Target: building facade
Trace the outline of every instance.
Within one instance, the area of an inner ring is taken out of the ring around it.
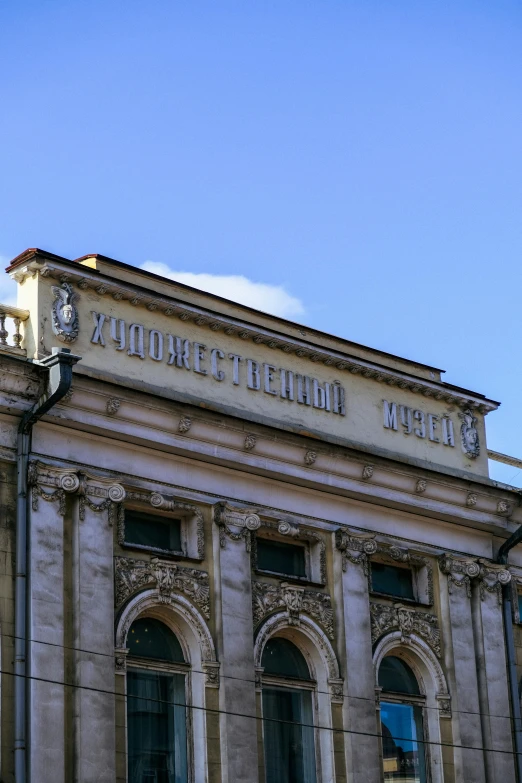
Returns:
[[[316,783],[513,783],[517,780],[516,727],[503,613],[511,605],[509,628],[519,645],[518,585],[522,583],[522,554],[513,549],[508,565],[496,562],[500,546],[522,523],[519,492],[489,480],[485,416],[499,405],[482,395],[445,383],[438,369],[379,352],[262,313],[97,255],[72,261],[38,250],[27,250],[7,269],[18,283],[18,308],[0,307],[1,558],[0,563],[0,780],[6,783]]]

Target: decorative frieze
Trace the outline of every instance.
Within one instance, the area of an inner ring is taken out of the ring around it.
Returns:
[[[158,589],[160,601],[164,603],[170,603],[172,594],[176,592],[182,593],[191,599],[200,609],[206,618],[210,618],[210,590],[208,572],[182,567],[171,561],[162,560],[156,557],[148,561],[125,557],[115,557],[115,604],[117,608],[135,593],[152,586]]]
[[[220,502],[214,505],[214,519],[215,523],[219,528],[219,538],[221,548],[225,548],[227,539],[233,542],[244,540],[246,545],[247,553],[251,551],[252,532],[258,529],[262,523],[257,513],[250,509],[240,509],[229,506],[226,502]]]
[[[377,543],[375,539],[375,534],[364,534],[352,532],[347,528],[339,528],[335,534],[335,544],[337,549],[341,552],[343,571],[346,571],[348,562],[362,566],[366,575],[369,575],[369,556],[373,555],[377,550]]]
[[[402,642],[407,642],[412,633],[419,635],[428,643],[438,657],[441,657],[441,641],[437,618],[435,615],[419,611],[400,603],[389,605],[371,602],[370,608],[372,644],[385,634],[397,630],[401,631]]]
[[[505,500],[502,499],[498,501],[497,506],[497,512],[498,514],[508,516],[510,512],[511,508],[509,503]]]
[[[330,596],[328,594],[283,582],[276,585],[258,581],[252,581],[252,593],[254,625],[256,626],[268,615],[279,609],[283,609],[287,611],[289,625],[299,626],[301,615],[306,614],[318,622],[323,628],[329,638],[334,639],[334,628],[333,613]]]

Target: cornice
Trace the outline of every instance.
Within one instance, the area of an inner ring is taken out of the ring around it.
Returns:
[[[424,396],[474,410],[484,415],[498,407],[498,403],[476,393],[460,389],[443,382],[431,381],[384,365],[320,346],[304,339],[295,338],[272,329],[263,327],[235,317],[223,315],[202,307],[189,304],[172,297],[164,296],[125,282],[106,277],[81,265],[76,268],[59,262],[43,261],[34,258],[25,265],[18,264],[11,273],[14,279],[21,283],[27,276],[38,274],[65,282],[74,283],[82,290],[91,289],[101,296],[111,297],[117,301],[127,301],[137,308],[143,307],[152,312],[157,311],[168,317],[176,317],[185,322],[191,321],[214,332],[222,331],[226,334],[290,354],[313,363],[336,367],[339,371],[351,373]]]

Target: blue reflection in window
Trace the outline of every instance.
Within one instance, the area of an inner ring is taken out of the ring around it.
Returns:
[[[407,781],[411,783],[425,783],[426,779],[423,744],[417,740],[423,740],[422,727],[422,708],[417,706],[381,702],[381,718],[383,750],[383,768],[385,781]]]

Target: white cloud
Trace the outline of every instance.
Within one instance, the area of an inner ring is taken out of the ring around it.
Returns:
[[[17,283],[7,275],[4,270],[8,266],[10,259],[6,256],[0,255],[0,303],[6,305],[16,305],[17,295]]]
[[[305,311],[303,303],[297,298],[291,295],[281,286],[257,282],[253,281],[242,275],[218,275],[203,273],[180,272],[171,270],[166,264],[157,262],[148,261],[141,265],[142,269],[171,279],[181,283],[274,315],[291,319],[304,315]]]

